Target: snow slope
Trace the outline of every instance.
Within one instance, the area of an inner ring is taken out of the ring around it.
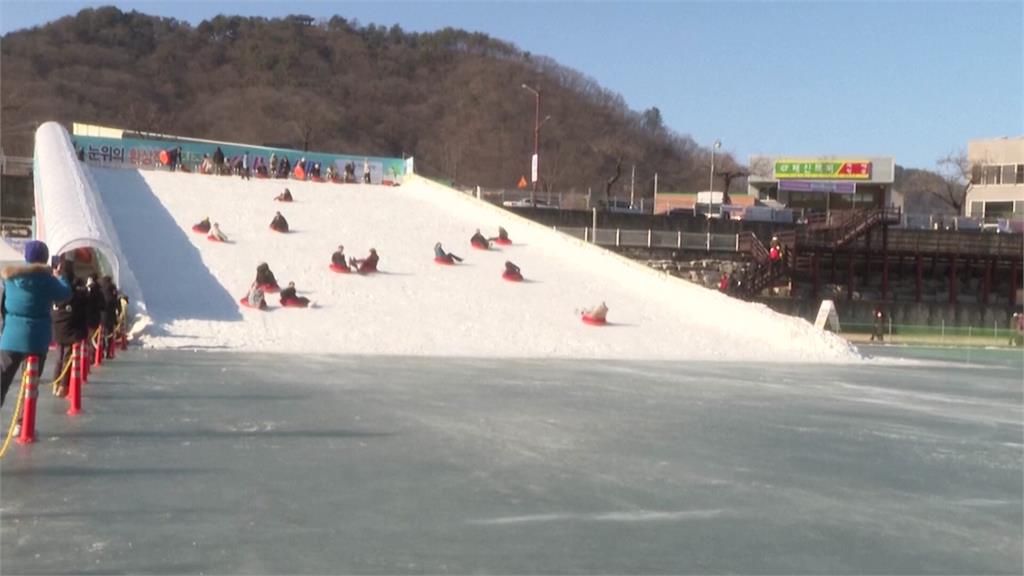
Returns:
[[[401,187],[333,184],[95,168],[93,174],[154,323],[141,338],[145,345],[157,348],[223,348],[248,351],[489,357],[724,360],[729,361],[833,362],[859,359],[854,349],[837,336],[814,329],[812,325],[671,277],[442,186],[414,177]],[[261,261],[268,262],[282,285],[294,280],[300,293],[316,301],[313,309],[280,308],[275,294],[267,295],[273,309],[263,312],[242,307],[237,300],[246,292]],[[372,246],[380,252],[380,275],[336,275],[328,269],[330,255],[340,242],[349,256],[364,257]],[[501,224],[509,231],[514,245],[487,252],[470,248],[468,240],[476,228],[493,237]],[[189,229],[206,215],[218,223],[233,243],[217,245]],[[607,301],[610,325],[601,328],[582,324],[575,310]],[[434,264],[432,248],[436,240],[466,261],[453,267]],[[507,258],[520,266],[527,281],[513,284],[500,278]],[[267,227],[277,209],[287,217],[293,232],[282,236]],[[287,185],[297,200],[292,205],[271,201]]]

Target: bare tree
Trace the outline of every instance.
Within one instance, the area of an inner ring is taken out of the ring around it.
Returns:
[[[938,172],[946,185],[933,193],[945,204],[951,207],[955,213],[961,214],[967,191],[970,186],[971,167],[965,150],[961,149],[942,157],[937,160]]]

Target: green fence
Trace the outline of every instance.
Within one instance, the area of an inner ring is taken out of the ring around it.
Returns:
[[[886,322],[883,331],[883,341],[887,343],[915,345],[928,345],[998,347],[1020,346],[1021,333],[1014,329],[999,325],[957,327],[941,325],[937,326],[898,324]],[[874,324],[842,323],[841,335],[855,341],[870,341]]]

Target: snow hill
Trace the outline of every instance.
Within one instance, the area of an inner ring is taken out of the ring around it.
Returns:
[[[412,176],[400,187],[267,180],[91,167],[92,173],[123,247],[125,263],[134,273],[153,324],[141,336],[144,345],[156,348],[223,348],[242,351],[490,357],[644,359],[808,362],[850,361],[859,357],[845,341],[808,324],[661,273],[440,185]],[[317,303],[312,309],[281,308],[275,294],[268,294],[269,311],[252,310],[238,304],[254,277],[257,264],[267,261],[282,285],[294,280],[300,292]],[[380,274],[366,276],[336,274],[328,269],[331,253],[340,242],[349,256],[364,257],[372,246],[380,253]],[[468,240],[477,227],[487,236],[495,236],[499,225],[508,229],[514,245],[485,252],[471,248]],[[610,306],[608,327],[583,325],[576,311],[604,300]],[[218,223],[232,243],[216,244],[189,229],[206,215]],[[466,261],[451,267],[433,263],[433,244],[438,241]],[[520,265],[527,282],[513,283],[501,279],[505,259]],[[269,222],[278,209],[288,219],[293,232],[281,235],[268,229]],[[287,186],[297,200],[289,205],[271,200]]]

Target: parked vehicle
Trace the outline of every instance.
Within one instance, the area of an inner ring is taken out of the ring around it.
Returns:
[[[534,205],[529,198],[520,199],[520,200],[511,200],[503,201],[502,205],[506,207],[533,207],[547,209],[559,209],[558,204],[550,204],[545,200],[537,198]]]

